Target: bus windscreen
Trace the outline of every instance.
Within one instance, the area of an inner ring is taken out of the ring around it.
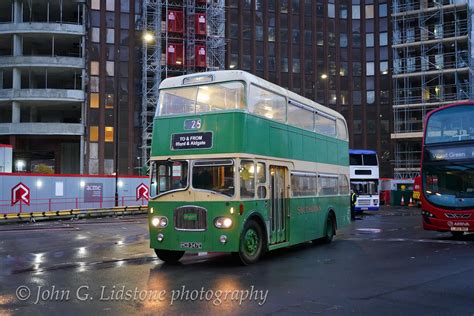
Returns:
[[[427,124],[425,140],[424,139],[425,145],[439,143],[443,143],[474,140],[474,108],[471,106],[456,106],[432,114]]]

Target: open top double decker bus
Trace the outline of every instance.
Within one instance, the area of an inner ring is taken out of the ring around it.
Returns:
[[[164,262],[176,262],[187,252],[232,252],[245,264],[256,262],[263,252],[312,240],[322,239],[330,243],[337,229],[350,221],[348,133],[346,123],[342,115],[278,86],[243,71],[218,71],[168,78],[161,83],[158,109],[154,121],[150,168],[151,178],[149,209],[150,245]]]
[[[421,169],[422,185],[421,203],[422,207],[423,226],[425,230],[450,231],[456,237],[461,236],[468,231],[474,231],[474,103],[457,103],[434,110],[428,114],[425,123],[425,132],[423,142],[422,165]]]
[[[379,203],[380,199],[379,194],[379,167],[377,153],[371,150],[363,150],[349,149],[350,161],[350,182],[351,188],[357,195],[357,201],[355,207],[355,212],[370,211],[375,211],[379,210]]]

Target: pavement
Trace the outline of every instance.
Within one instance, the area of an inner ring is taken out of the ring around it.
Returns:
[[[210,315],[270,314],[281,315],[297,314],[348,315],[474,315],[474,233],[457,240],[446,233],[424,231],[421,226],[420,210],[415,208],[386,208],[381,211],[364,215],[348,227],[339,230],[333,243],[328,245],[307,243],[269,253],[257,264],[245,267],[236,263],[231,255],[223,254],[186,255],[179,265],[167,265],[158,260],[148,245],[148,234],[146,218],[141,216],[61,221],[0,226],[0,315],[41,315],[94,313],[121,315],[185,315],[189,314]]]

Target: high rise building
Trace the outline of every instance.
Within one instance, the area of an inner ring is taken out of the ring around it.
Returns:
[[[36,0],[0,1],[0,142],[13,145],[15,166],[17,171],[53,171],[57,173],[70,173],[113,174],[117,169],[120,174],[136,174],[140,163],[140,145],[141,128],[140,124],[141,50],[141,14],[142,2],[138,0],[66,0],[58,1]],[[119,165],[113,164],[118,157]]]
[[[395,143],[394,174],[396,178],[411,178],[419,174],[421,155],[421,141],[423,129],[423,120],[429,111],[443,105],[457,101],[469,100],[473,98],[473,70],[472,39],[473,6],[472,1],[462,0],[415,1],[411,0],[394,0],[392,12],[393,30],[393,83],[394,99],[393,103],[394,121],[394,131],[391,136]]]
[[[142,10],[142,0],[89,0],[86,49],[87,54],[86,100],[85,106],[86,110],[85,124],[86,128],[84,149],[85,155],[84,172],[92,174],[114,174],[117,170],[119,174],[138,174],[140,167],[140,145],[141,128],[140,124],[141,76],[141,61],[142,34],[141,30]],[[118,164],[113,163],[118,159]]]
[[[351,1],[319,0],[256,0],[234,1],[227,0],[226,23],[227,52],[226,67],[232,69],[243,69],[332,108],[343,114],[348,121],[351,148],[370,149],[376,150],[379,154],[381,177],[391,176],[392,168],[391,164],[392,152],[390,136],[392,118],[391,95],[390,44],[391,25],[389,18],[390,1],[356,0]]]
[[[14,0],[0,2],[0,143],[13,145],[14,154],[14,170],[71,173],[80,172],[83,159],[82,149],[85,137],[84,129],[85,123],[85,101],[84,78],[86,66],[84,45],[86,38],[85,16],[87,7],[80,1],[62,1]]]

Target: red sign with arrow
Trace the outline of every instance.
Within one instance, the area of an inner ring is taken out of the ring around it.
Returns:
[[[19,202],[20,202],[20,204],[24,203],[25,204],[30,205],[30,190],[27,186],[20,182],[20,183],[13,187],[11,193],[12,193],[11,204],[12,206]]]
[[[136,188],[136,200],[144,199],[148,200],[149,198],[149,190],[148,186],[142,183]]]

